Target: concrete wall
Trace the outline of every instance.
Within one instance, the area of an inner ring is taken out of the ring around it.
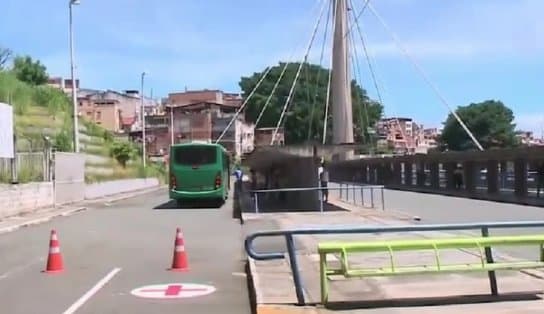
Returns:
[[[0,185],[0,219],[11,216],[19,215],[26,212],[31,212],[41,208],[53,207],[55,204],[54,187],[52,182],[40,182],[38,183],[33,183],[13,185],[4,184]],[[85,185],[83,190],[85,199],[93,199],[116,194],[139,190],[159,186],[159,180],[154,178],[147,179],[133,179],[112,181]]]
[[[146,179],[133,179],[119,180],[104,182],[90,184],[86,184],[85,189],[85,199],[93,199],[116,194],[133,191],[139,190],[147,188],[158,187],[160,183],[158,179],[154,178],[148,178]]]
[[[40,208],[53,206],[54,202],[53,184],[50,182],[43,182],[39,183],[34,183],[14,185],[0,185],[0,219]]]
[[[84,199],[84,194],[85,184],[84,180],[85,170],[85,155],[83,154],[60,152],[55,152],[54,171],[54,176],[55,185],[54,189],[55,195],[55,204],[66,204],[81,201]]]

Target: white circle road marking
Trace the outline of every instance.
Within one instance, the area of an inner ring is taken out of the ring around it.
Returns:
[[[215,287],[207,285],[187,283],[171,283],[169,284],[151,285],[138,288],[131,291],[131,295],[132,294],[138,297],[144,298],[167,299],[185,298],[189,298],[207,295],[212,293],[216,291]]]

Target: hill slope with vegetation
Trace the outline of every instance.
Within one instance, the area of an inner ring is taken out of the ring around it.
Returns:
[[[13,106],[17,153],[41,152],[46,148],[47,138],[58,152],[73,152],[73,132],[72,107],[69,97],[62,91],[43,84],[43,80],[37,83],[32,81],[32,71],[23,71],[27,81],[21,80],[16,69],[14,60],[14,69],[8,70],[0,70],[0,102],[8,103]],[[150,163],[144,172],[141,160],[140,148],[134,144],[122,139],[115,138],[112,133],[91,122],[80,119],[80,125],[79,129],[81,153],[85,154],[86,164],[85,178],[86,182],[96,182],[128,178],[153,177],[165,178],[165,170],[163,166]],[[39,167],[35,167],[31,170],[25,169],[26,163],[19,166],[19,182],[25,182],[39,180],[42,175]],[[5,171],[0,171],[0,182],[9,182],[9,177]]]

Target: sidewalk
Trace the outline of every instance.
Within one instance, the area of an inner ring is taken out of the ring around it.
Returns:
[[[542,280],[521,272],[509,271],[497,272],[497,279],[500,296],[489,299],[489,284],[486,273],[415,276],[408,276],[396,278],[376,278],[345,280],[346,279],[330,281],[330,301],[340,305],[343,313],[437,313],[438,311],[452,313],[540,313],[544,312],[544,303],[541,298],[544,284]],[[401,213],[362,208],[331,199],[332,204],[343,207],[346,211],[323,213],[301,213],[243,214],[245,219],[274,221],[280,229],[319,227],[332,227],[372,225],[400,225],[413,223],[411,217]],[[256,301],[259,305],[260,313],[334,313],[335,309],[325,309],[320,306],[308,307],[302,312],[288,312],[295,309],[288,306],[297,302],[288,260],[257,261],[250,259],[250,267],[256,291]],[[296,236],[297,244],[297,256],[303,282],[306,302],[310,304],[319,304],[319,258],[316,251],[317,243],[323,240],[345,240],[384,239],[432,236],[437,237],[452,235],[439,232],[406,233],[311,236]],[[395,254],[396,262],[410,265],[432,263],[434,259],[434,252],[412,252]],[[452,250],[441,253],[441,258],[449,263],[461,263],[477,261],[476,252],[469,250]],[[372,266],[382,266],[388,262],[388,256],[384,254],[365,254],[364,257],[354,256],[350,258],[351,263]],[[476,301],[497,301],[489,303],[473,303]],[[424,306],[429,304],[438,304],[441,306]],[[257,251],[260,246],[256,243]],[[333,263],[337,260],[332,258]]]
[[[56,217],[67,216],[84,211],[97,204],[107,204],[140,195],[163,189],[163,186],[134,191],[85,201],[72,204],[65,205],[48,208],[42,208],[32,212],[27,212],[21,215],[7,217],[1,220],[0,221],[0,234],[14,231],[21,228],[46,222]]]

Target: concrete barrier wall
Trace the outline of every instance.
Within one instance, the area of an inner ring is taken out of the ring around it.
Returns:
[[[39,183],[33,183],[13,185],[0,185],[0,219],[10,216],[17,215],[26,212],[33,211],[40,208],[49,207],[53,206],[54,202],[53,182],[41,182]]]
[[[85,199],[93,199],[116,194],[139,190],[148,188],[157,187],[161,184],[157,178],[148,178],[146,179],[133,179],[119,180],[104,182],[90,184],[86,184],[85,189]]]

